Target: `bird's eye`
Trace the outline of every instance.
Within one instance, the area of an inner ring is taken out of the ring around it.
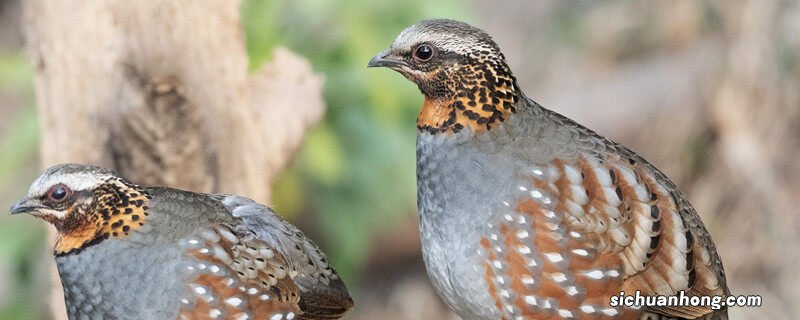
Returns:
[[[416,60],[421,61],[425,61],[430,60],[434,53],[434,49],[431,45],[425,44],[421,44],[414,49],[413,56]]]
[[[67,199],[72,192],[69,188],[62,184],[59,184],[52,187],[48,190],[47,196],[49,200],[56,203],[61,202]]]

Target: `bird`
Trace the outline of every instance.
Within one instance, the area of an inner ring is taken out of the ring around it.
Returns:
[[[304,319],[340,319],[354,304],[346,286],[326,257],[312,241],[268,207],[242,196],[198,193],[163,187],[145,187],[134,183],[103,167],[80,164],[59,164],[46,169],[32,184],[27,194],[10,208],[11,214],[27,213],[53,225],[58,233],[54,248],[55,260],[64,290],[67,315],[71,319],[256,319],[281,320]]]
[[[424,98],[416,123],[417,196],[423,260],[434,288],[447,305],[465,319],[727,319],[725,306],[656,305],[630,306],[611,298],[622,295],[661,296],[724,296],[729,294],[722,262],[710,235],[687,198],[666,175],[635,152],[535,102],[522,91],[497,43],[485,31],[461,21],[433,19],[419,22],[401,31],[389,48],[372,57],[367,66],[390,68],[417,85]]]

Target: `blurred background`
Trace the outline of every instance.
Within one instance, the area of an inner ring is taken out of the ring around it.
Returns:
[[[324,99],[328,109],[324,122],[311,132],[289,170],[280,175],[270,205],[309,234],[327,252],[355,295],[358,306],[348,319],[455,319],[428,285],[420,254],[415,196],[415,118],[422,99],[415,86],[390,70],[366,70],[366,64],[373,55],[387,47],[403,28],[424,18],[445,17],[467,21],[488,31],[502,48],[523,89],[531,98],[637,151],[667,173],[691,199],[714,238],[724,262],[730,288],[734,294],[762,294],[764,307],[730,309],[731,319],[800,319],[800,275],[795,271],[800,261],[800,92],[800,4],[796,1],[763,0],[753,1],[702,0],[580,1],[541,0],[397,1],[246,0],[241,10],[251,70],[269,60],[274,48],[282,45],[307,58],[316,72],[325,75]],[[38,127],[30,62],[25,50],[20,1],[0,0],[0,210],[25,193],[31,181],[38,175]],[[48,290],[46,273],[40,262],[49,246],[43,221],[0,214],[0,319],[49,319],[42,297]]]

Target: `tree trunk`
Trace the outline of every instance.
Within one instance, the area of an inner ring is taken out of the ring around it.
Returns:
[[[121,1],[58,1],[33,0],[24,2],[27,43],[35,73],[36,96],[41,135],[41,162],[44,167],[63,162],[91,163],[111,168],[133,181],[147,185],[165,185],[202,192],[220,192],[245,195],[263,203],[269,199],[271,183],[288,162],[308,129],[320,120],[324,112],[321,77],[314,74],[307,62],[284,49],[276,50],[273,61],[251,76],[247,71],[248,62],[240,22],[240,1]],[[52,299],[55,318],[65,318],[61,285],[54,281]]]

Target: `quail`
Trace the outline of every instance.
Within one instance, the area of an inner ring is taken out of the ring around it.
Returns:
[[[462,22],[439,19],[422,21],[403,30],[388,49],[375,56],[367,66],[392,68],[417,85],[424,98],[417,122],[417,186],[423,256],[430,279],[439,295],[463,319],[727,319],[727,309],[704,306],[620,306],[611,302],[612,296],[639,292],[641,296],[675,295],[682,291],[688,296],[720,296],[729,294],[721,261],[710,235],[684,194],[660,171],[636,153],[531,100],[523,93],[498,46],[486,32]]]
[[[11,207],[11,214],[27,213],[51,223],[57,231],[54,254],[64,291],[68,317],[72,319],[260,319],[278,320],[307,319],[339,319],[354,305],[345,285],[322,252],[295,227],[285,221],[268,207],[241,196],[197,193],[161,187],[144,187],[133,183],[104,168],[77,164],[61,164],[49,168],[32,184],[28,194]]]

